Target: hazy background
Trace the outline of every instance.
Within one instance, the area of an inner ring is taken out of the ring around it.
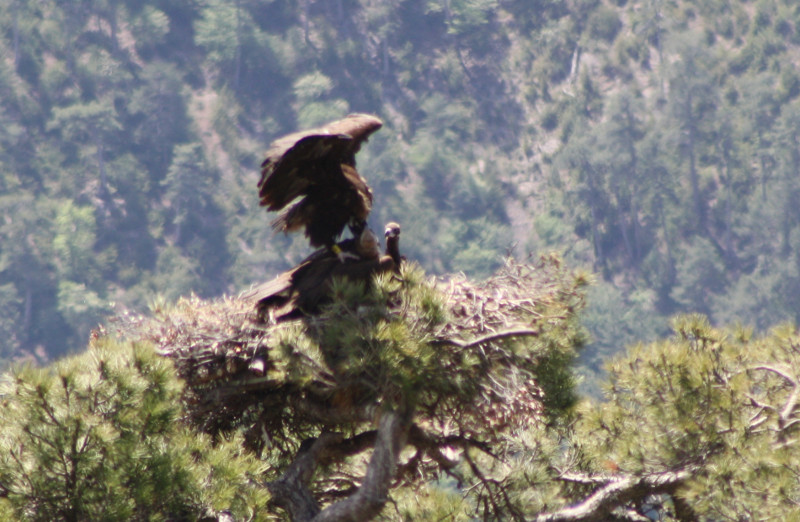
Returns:
[[[393,219],[403,224],[402,251],[434,275],[460,271],[477,279],[491,272],[507,253],[520,257],[558,250],[570,266],[590,268],[598,275],[584,319],[595,340],[582,359],[589,372],[626,344],[664,334],[671,314],[690,311],[706,313],[717,323],[740,322],[763,329],[800,313],[800,105],[800,6],[791,0],[730,1],[386,0],[179,0],[93,1],[8,0],[0,5],[0,358],[49,358],[83,348],[92,328],[114,313],[193,293],[206,297],[238,292],[292,265],[309,251],[305,239],[274,236],[257,199],[258,166],[268,143],[277,136],[355,111],[377,113],[387,124],[359,154],[359,169],[375,190],[373,228]]]

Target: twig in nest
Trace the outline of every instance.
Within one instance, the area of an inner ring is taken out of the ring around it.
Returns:
[[[439,345],[450,345],[465,349],[470,348],[498,340],[514,337],[533,336],[538,336],[540,331],[532,329],[511,329],[483,336],[468,342],[450,338],[433,340],[433,343]]]

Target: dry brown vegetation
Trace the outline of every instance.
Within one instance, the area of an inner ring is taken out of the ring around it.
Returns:
[[[444,473],[459,477],[453,453],[477,448],[499,463],[506,458],[496,444],[534,423],[545,423],[573,401],[568,365],[581,338],[572,318],[583,303],[583,277],[564,272],[557,258],[545,258],[534,264],[521,264],[509,259],[495,275],[477,284],[461,277],[427,278],[415,264],[404,268],[401,276],[378,276],[370,287],[341,281],[333,285],[334,301],[317,316],[270,325],[259,320],[252,303],[237,296],[207,301],[192,296],[148,316],[125,316],[114,325],[119,334],[152,342],[163,355],[172,359],[187,385],[186,400],[191,423],[205,431],[220,435],[236,429],[244,430],[249,447],[275,462],[274,481],[269,484],[276,502],[298,516],[299,504],[281,498],[281,484],[289,489],[314,491],[314,508],[352,495],[370,483],[371,467],[385,468],[381,485],[422,482]],[[498,494],[474,461],[471,470],[489,498]],[[311,484],[311,471],[321,464],[336,467],[323,483]],[[399,451],[407,446],[415,451],[399,460]],[[380,451],[382,440],[397,451]],[[368,464],[364,452],[374,450]]]

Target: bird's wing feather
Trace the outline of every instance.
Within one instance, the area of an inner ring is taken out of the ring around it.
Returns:
[[[326,162],[331,162],[355,165],[355,155],[364,141],[374,132],[382,126],[381,120],[373,116],[364,114],[354,114],[320,128],[294,133],[283,137],[273,142],[262,165],[262,174],[259,184],[259,190],[262,206],[268,206],[269,211],[281,209],[297,197],[305,193],[310,185],[319,182],[320,177],[339,174],[336,169],[325,169]]]
[[[354,114],[319,128],[288,135],[273,142],[262,165],[259,187],[260,204],[270,211],[281,211],[272,224],[275,230],[287,232],[303,229],[313,246],[331,245],[349,223],[355,234],[371,212],[372,194],[366,182],[355,169],[355,155],[364,141],[382,126],[382,121],[372,115]]]
[[[244,300],[257,302],[271,299],[284,294],[292,287],[292,276],[295,270],[291,270],[281,274],[272,280],[257,286],[240,294],[240,298]]]
[[[267,206],[270,211],[281,209],[298,197],[306,193],[310,185],[320,182],[319,177],[331,173],[325,167],[326,158],[330,157],[334,158],[343,154],[352,138],[345,135],[311,135],[305,134],[289,148],[284,148],[284,144],[273,146],[262,164],[262,177],[258,187],[262,206]]]

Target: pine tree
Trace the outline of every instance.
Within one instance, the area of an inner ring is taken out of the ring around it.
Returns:
[[[21,367],[4,376],[0,407],[0,511],[5,520],[103,520],[196,519],[228,509],[238,517],[253,516],[267,500],[266,493],[252,484],[262,464],[242,452],[237,440],[212,442],[210,438],[194,432],[182,423],[181,386],[170,363],[145,344],[118,343],[110,339],[97,339],[86,353],[65,359],[47,369]]]

